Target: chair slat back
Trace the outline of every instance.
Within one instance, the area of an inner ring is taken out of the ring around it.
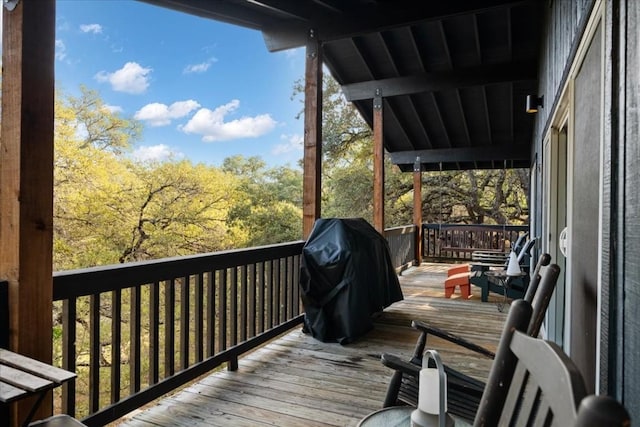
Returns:
[[[554,343],[531,337],[521,332],[515,331],[511,339],[510,348],[517,359],[517,364],[500,419],[499,425],[535,425],[570,426],[575,424],[578,404],[586,395],[586,390],[583,379],[577,367],[560,348]]]
[[[505,322],[496,354],[476,415],[474,425],[492,427],[498,425],[498,420],[510,386],[512,382],[517,359],[510,348],[511,338],[517,331],[526,332],[532,313],[531,303],[521,299],[514,301],[511,305],[508,316]]]

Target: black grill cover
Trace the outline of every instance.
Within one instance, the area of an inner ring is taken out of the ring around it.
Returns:
[[[387,242],[365,219],[318,219],[303,249],[301,264],[300,285],[305,314],[304,330],[320,341],[337,341],[341,344],[348,344],[373,328],[372,314],[380,312],[386,307],[404,298],[391,260]]]

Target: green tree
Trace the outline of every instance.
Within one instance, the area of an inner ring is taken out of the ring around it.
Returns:
[[[528,169],[515,169],[501,170],[492,170],[446,171],[423,173],[423,217],[425,222],[439,222],[481,224],[522,224],[527,222],[528,216]]]
[[[83,89],[80,98],[60,96],[56,103],[54,220],[54,268],[57,270],[207,252],[230,248],[234,243],[228,239],[226,223],[231,206],[236,202],[238,180],[233,176],[218,169],[200,164],[195,165],[188,161],[134,162],[126,155],[139,133],[140,126],[136,122],[124,119],[105,108],[97,93]]]
[[[249,247],[298,240],[302,238],[302,176],[299,170],[284,166],[273,168],[267,168],[265,162],[256,157],[245,158],[239,155],[224,159],[222,167],[223,171],[238,178],[240,183],[238,189],[240,194],[230,212],[229,216],[230,234],[235,243],[235,247]]]
[[[132,163],[130,167],[134,180],[116,194],[119,217],[117,228],[123,231],[123,235],[118,236],[119,262],[133,261],[208,252],[231,248],[233,243],[226,239],[226,224],[228,213],[235,200],[236,179],[217,169],[200,164],[195,166],[187,160],[179,162],[143,163]]]

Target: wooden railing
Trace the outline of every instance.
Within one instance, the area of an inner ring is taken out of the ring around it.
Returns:
[[[236,370],[239,356],[301,323],[303,319],[298,289],[300,258],[304,241],[285,244],[191,256],[54,273],[54,299],[60,320],[62,367],[78,374],[77,382],[62,388],[61,411],[80,418],[88,425],[104,425],[225,363],[230,370]]]
[[[471,259],[472,252],[482,250],[506,251],[510,248],[510,244],[515,242],[520,234],[528,231],[529,227],[525,225],[521,226],[507,225],[473,225],[451,224],[423,224],[423,256],[426,261],[448,261],[467,260]]]
[[[392,262],[397,271],[402,271],[415,261],[415,253],[416,225],[408,225],[385,229],[384,235],[388,243]]]
[[[58,400],[59,411],[80,418],[86,425],[104,425],[226,363],[228,369],[237,370],[238,357],[304,322],[299,292],[299,274],[303,241],[277,245],[60,272],[53,274],[54,314],[57,320],[54,332],[54,343],[60,356],[59,365],[78,374],[77,382],[64,385]],[[400,271],[415,259],[415,226],[404,226],[384,230],[394,267]]]
[[[82,419],[88,425],[104,425],[224,364],[231,370],[237,369],[238,357],[304,322],[299,292],[299,274],[303,241],[277,245],[60,272],[54,274],[54,314],[58,321],[54,334],[61,367],[79,374],[77,381],[64,386],[59,401],[59,410]],[[424,224],[424,255],[427,260],[459,259],[470,256],[472,249],[504,249],[505,241],[515,241],[519,233],[527,230],[527,226],[472,226]],[[416,226],[410,225],[384,230],[394,267],[400,271],[414,261]]]

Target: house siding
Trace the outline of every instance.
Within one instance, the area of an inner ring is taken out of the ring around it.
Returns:
[[[640,385],[638,381],[640,374],[640,213],[640,150],[640,124],[639,117],[640,95],[640,82],[638,76],[640,68],[640,30],[638,26],[640,19],[640,2],[633,0],[623,1],[616,10],[621,29],[620,46],[619,88],[623,91],[619,101],[620,109],[618,125],[619,134],[615,140],[619,147],[620,165],[619,175],[623,193],[619,195],[622,227],[617,234],[617,245],[622,249],[618,255],[619,271],[616,278],[622,285],[618,297],[622,300],[620,318],[617,324],[622,327],[622,336],[617,344],[623,349],[618,370],[621,375],[621,381],[616,387],[619,397],[629,410],[633,420],[640,421]]]
[[[603,87],[602,156],[600,205],[602,224],[599,249],[600,275],[599,282],[600,316],[598,376],[597,391],[611,395],[624,403],[634,420],[640,419],[640,383],[636,380],[640,375],[640,225],[640,144],[640,122],[639,118],[640,86],[638,75],[640,68],[640,2],[633,0],[603,0]],[[543,139],[551,125],[552,114],[556,112],[589,18],[597,2],[590,0],[553,0],[546,9],[546,25],[539,67],[540,80],[538,94],[545,96],[545,107],[537,114],[533,145],[533,158],[537,162],[536,188],[542,189]],[[542,231],[542,211],[534,212],[537,235]],[[541,189],[535,196],[539,207],[543,197]]]

